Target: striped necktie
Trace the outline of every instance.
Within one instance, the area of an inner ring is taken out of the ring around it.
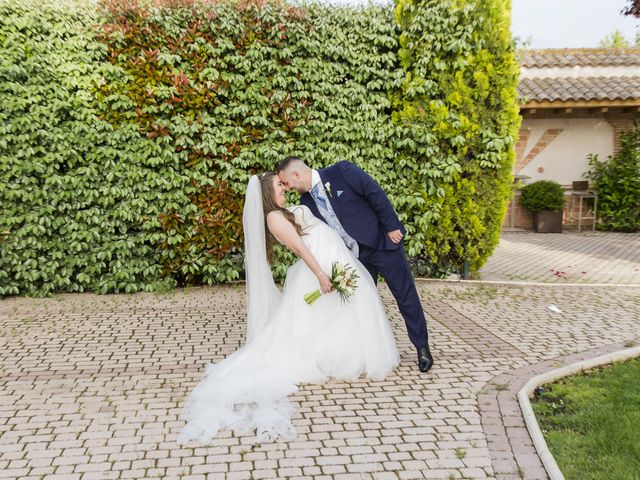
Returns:
[[[358,243],[345,231],[335,213],[326,195],[326,191],[322,187],[320,181],[313,186],[310,193],[320,213],[325,219],[327,223],[342,239],[348,248],[351,250],[355,257],[358,257],[359,251]]]

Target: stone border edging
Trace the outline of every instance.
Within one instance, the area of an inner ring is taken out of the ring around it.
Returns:
[[[533,377],[521,388],[517,395],[527,429],[543,464],[551,480],[565,480],[565,479],[547,445],[533,411],[529,397],[539,385],[552,382],[561,378],[586,370],[619,361],[623,361],[640,356],[640,347],[636,347],[613,352],[608,354],[574,363]]]
[[[627,284],[605,283],[570,283],[548,282],[535,282],[523,281],[501,280],[486,280],[470,279],[466,280],[462,279],[440,279],[425,277],[413,277],[417,280],[430,283],[445,283],[468,284],[485,284],[496,285],[519,286],[532,286],[536,287],[549,286],[556,287],[560,286],[569,287],[613,287],[636,288],[640,287],[640,284]]]

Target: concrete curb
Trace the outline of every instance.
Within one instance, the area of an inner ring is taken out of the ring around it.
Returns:
[[[596,287],[600,288],[605,287],[611,287],[636,288],[640,287],[640,284],[626,284],[604,283],[562,283],[540,282],[508,281],[510,280],[473,280],[451,279],[438,279],[423,277],[415,277],[415,280],[419,280],[428,283],[445,283],[468,284],[490,284],[497,285],[520,286],[533,286],[538,287],[542,286],[547,287]]]
[[[611,363],[626,360],[640,356],[640,347],[636,347],[618,351],[590,359],[585,360],[541,374],[530,379],[518,392],[517,396],[528,431],[540,458],[551,480],[563,480],[565,479],[547,445],[537,421],[530,402],[530,397],[537,386],[586,370]]]

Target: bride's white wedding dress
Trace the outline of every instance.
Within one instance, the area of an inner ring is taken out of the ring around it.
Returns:
[[[279,439],[292,440],[296,435],[290,419],[295,410],[287,398],[302,383],[321,383],[331,379],[356,379],[362,374],[374,379],[383,379],[399,362],[399,356],[391,329],[373,280],[363,265],[354,257],[338,235],[305,206],[289,207],[305,234],[302,239],[325,272],[331,273],[332,262],[350,263],[359,273],[358,287],[347,303],[342,303],[337,292],[323,295],[311,305],[305,304],[304,295],[319,288],[318,279],[300,259],[288,270],[280,304],[265,325],[253,334],[247,344],[223,360],[207,365],[203,380],[195,387],[188,399],[182,415],[186,424],[178,439],[179,444],[193,439],[206,444],[221,430],[233,430],[241,434],[256,430],[256,443]]]

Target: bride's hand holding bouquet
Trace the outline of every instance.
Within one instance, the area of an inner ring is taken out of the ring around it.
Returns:
[[[354,266],[347,264],[342,264],[338,262],[333,262],[331,277],[327,277],[330,283],[330,289],[327,290],[325,284],[323,284],[323,278],[319,278],[322,290],[317,290],[307,293],[304,297],[305,302],[310,305],[317,300],[321,296],[323,292],[328,293],[332,291],[336,291],[340,297],[343,303],[349,300],[349,298],[355,291],[357,287],[357,281],[359,277]]]

